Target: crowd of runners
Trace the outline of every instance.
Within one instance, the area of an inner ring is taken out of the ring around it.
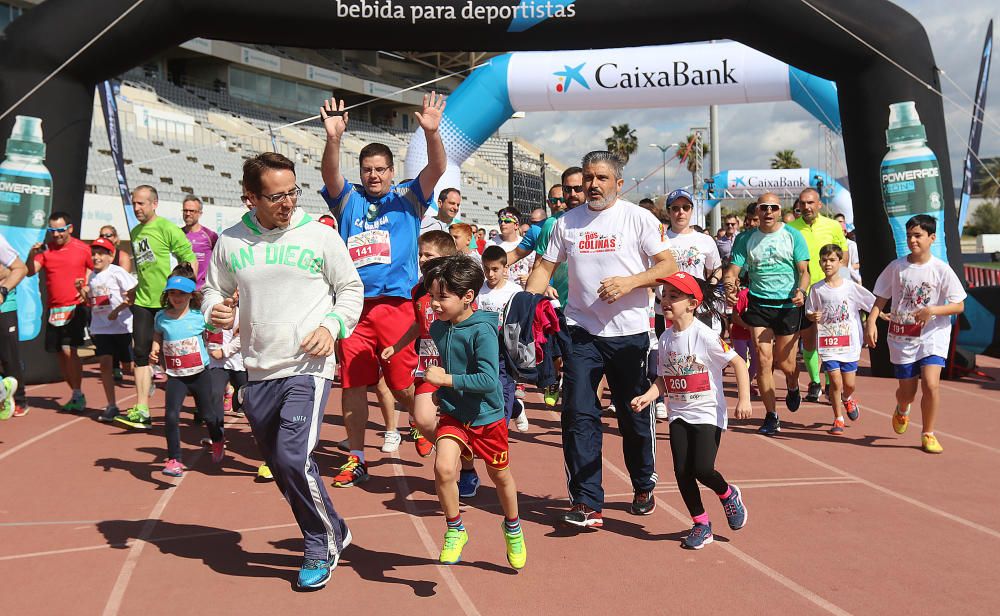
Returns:
[[[634,495],[629,513],[649,516],[656,508],[656,421],[667,421],[675,480],[693,523],[682,545],[697,550],[712,542],[712,525],[697,484],[714,491],[730,529],[741,529],[749,513],[738,487],[727,482],[714,464],[730,414],[724,389],[728,377],[736,383],[735,419],[748,419],[756,396],[766,409],[758,432],[772,436],[781,430],[774,374],[782,374],[788,413],[825,396],[832,409],[829,432],[841,435],[860,414],[855,378],[863,346],[887,345],[898,383],[891,428],[903,435],[919,386],[924,452],[943,451],[933,432],[953,316],[963,311],[964,287],[949,266],[930,254],[936,219],[918,214],[907,223],[908,255],[889,263],[870,291],[860,284],[857,247],[842,221],[825,215],[819,193],[806,188],[786,213],[777,194],[764,194],[746,207],[745,216],[728,215],[714,237],[692,223],[695,198],[682,188],[668,194],[661,205],[622,200],[623,163],[607,151],[589,152],[548,191],[546,203],[526,214],[509,207],[498,210],[496,235],[457,220],[463,195],[454,186],[434,193],[448,161],[438,129],[446,101],[432,92],[415,117],[426,137],[427,165],[412,179],[397,181],[391,149],[371,143],[360,151],[358,184],[342,174],[341,143],[350,121],[343,101],[327,100],[320,113],[327,137],[321,167],[330,214],[315,221],[296,205],[302,193],[292,161],[278,153],[261,153],[243,166],[242,222],[217,235],[200,224],[201,202],[193,196],[183,202],[183,229],[157,215],[157,189],[139,185],[131,196],[138,225],[130,231],[131,255],[120,250],[117,231],[107,226],[89,246],[74,236],[74,220],[63,211],[50,214],[47,238],[22,259],[0,237],[2,420],[28,413],[17,346],[16,289],[22,278],[43,273],[47,292],[45,350],[55,355],[70,392],[63,411],[80,414],[89,408],[81,387],[80,349],[88,331],[100,364],[105,403],[98,419],[138,431],[152,428],[150,401],[162,382],[167,453],[163,473],[184,475],[178,417],[190,393],[214,464],[226,464],[224,414],[245,414],[260,452],[260,477],[275,480],[305,537],[299,587],[322,588],[353,537],[325,487],[350,488],[370,478],[366,448],[370,390],[377,394],[385,426],[381,451],[391,455],[401,446],[396,407],[408,414],[409,434],[419,457],[433,456],[435,484],[446,526],[439,562],[458,563],[469,538],[458,503],[476,497],[482,465],[498,493],[507,561],[515,570],[526,566],[527,553],[507,429],[532,430],[523,400],[527,386],[539,389],[546,406],[559,415],[570,505],[559,522],[597,529],[603,525],[602,414],[614,414]],[[347,459],[330,481],[313,458],[332,386],[339,379]],[[134,374],[136,402],[120,411],[115,391],[125,372]],[[886,341],[879,340],[878,320],[887,320]],[[808,379],[800,391],[799,354]]]

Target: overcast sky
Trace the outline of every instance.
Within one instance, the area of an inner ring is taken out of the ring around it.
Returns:
[[[636,131],[640,147],[627,166],[625,174],[627,188],[633,185],[629,178],[646,176],[662,163],[662,154],[648,143],[667,144],[681,140],[691,126],[708,126],[708,108],[663,109],[561,113],[529,113],[525,119],[508,121],[501,129],[501,133],[522,135],[564,164],[575,164],[581,154],[589,149],[602,149],[611,125],[626,122]],[[818,121],[795,103],[783,102],[719,107],[720,169],[768,169],[770,159],[778,149],[794,149],[804,166],[818,168],[820,164]],[[980,56],[988,22],[992,18],[1000,25],[1000,4],[995,0],[962,0],[960,4],[938,0],[895,0],[921,21],[929,35],[937,63],[970,99],[975,92]],[[958,108],[945,100],[944,106],[949,128],[949,154],[956,188],[960,187],[961,167],[971,121],[972,103],[942,76],[943,93],[962,105]],[[993,117],[993,124],[985,123],[980,150],[980,158],[1000,155],[1000,79],[997,54],[995,50],[986,110],[987,118]],[[668,164],[668,188],[690,183],[690,174],[677,164]],[[662,175],[658,171],[638,188],[640,196],[661,191]],[[596,127],[593,143],[580,143],[579,126]],[[841,144],[839,150],[840,168],[832,171],[835,176],[846,175]],[[759,131],[761,126],[768,126],[766,133]]]

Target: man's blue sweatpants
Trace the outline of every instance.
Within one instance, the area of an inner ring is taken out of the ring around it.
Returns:
[[[329,559],[340,552],[348,528],[334,508],[312,455],[318,441],[331,381],[318,376],[298,375],[279,379],[249,382],[243,389],[243,408],[262,456],[270,468],[280,490],[291,508],[305,540],[305,559]]]
[[[623,441],[624,458],[634,491],[646,491],[654,489],[657,479],[655,468],[655,419],[649,405],[639,413],[632,412],[630,400],[648,390],[647,365],[649,338],[647,333],[608,337],[595,336],[576,325],[568,327],[572,345],[569,354],[564,357],[564,392],[562,417],[563,447],[571,504],[584,504],[597,511],[603,511],[604,493],[602,482],[602,439],[601,402],[597,398],[596,391],[602,376],[606,375],[616,410],[617,422]]]

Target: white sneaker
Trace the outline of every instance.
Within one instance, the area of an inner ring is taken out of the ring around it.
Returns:
[[[530,429],[530,425],[529,421],[527,417],[526,408],[525,409],[522,403],[522,410],[520,415],[514,419],[514,423],[517,430],[522,433],[526,432]]]
[[[656,419],[668,419],[669,415],[668,410],[666,406],[663,402],[657,402],[655,405],[655,415]]]
[[[398,451],[402,438],[398,431],[384,432],[384,442],[380,450],[385,453],[392,453]]]

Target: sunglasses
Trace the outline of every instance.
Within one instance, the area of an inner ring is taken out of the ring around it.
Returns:
[[[734,227],[739,225],[738,224],[734,222],[728,222],[727,221],[726,226],[730,226]]]
[[[764,211],[780,211],[781,207],[781,204],[766,203],[762,203],[757,206],[759,210]]]
[[[552,204],[563,203],[565,202],[565,199],[561,197],[548,197],[548,202]]]
[[[72,225],[67,225],[60,227],[48,227],[46,231],[53,233],[60,233],[68,231]]]
[[[101,236],[100,237],[107,239],[111,239],[117,236],[114,235],[116,234],[110,233],[103,233],[99,235]]]
[[[674,205],[670,206],[670,210],[675,213],[678,213],[682,211],[686,212],[692,210],[693,205],[687,204],[683,204],[681,205]]]
[[[563,185],[563,192],[578,192],[583,193],[585,188],[581,185],[575,186]]]
[[[519,221],[515,218],[509,217],[502,217],[498,218],[498,223],[516,223]]]

